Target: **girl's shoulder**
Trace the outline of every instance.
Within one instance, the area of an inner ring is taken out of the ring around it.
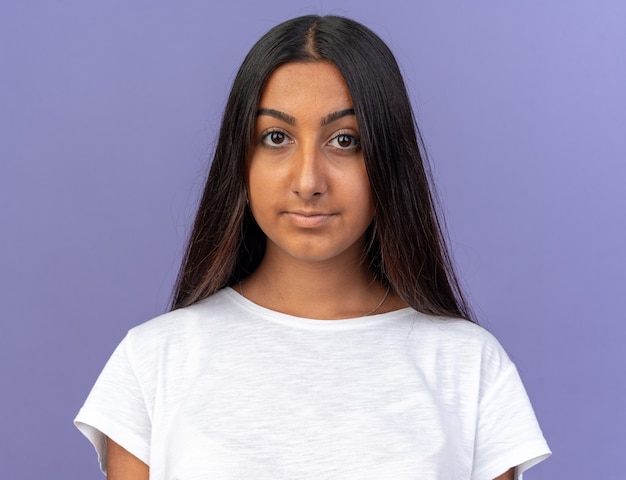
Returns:
[[[134,350],[146,351],[164,348],[170,348],[178,344],[197,343],[202,336],[210,335],[211,329],[215,328],[228,317],[233,315],[233,306],[223,289],[214,294],[192,305],[167,312],[137,325],[129,330],[125,340],[131,344]]]

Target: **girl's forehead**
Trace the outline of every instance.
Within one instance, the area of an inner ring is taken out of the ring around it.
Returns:
[[[263,90],[259,104],[259,110],[276,110],[296,117],[296,114],[305,115],[326,115],[338,110],[352,108],[352,99],[345,80],[336,66],[326,61],[310,63],[288,63],[275,70],[268,80]]]

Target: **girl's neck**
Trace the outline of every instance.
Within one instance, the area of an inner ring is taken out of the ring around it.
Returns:
[[[388,292],[388,287],[379,282],[361,261],[348,263],[334,261],[322,262],[305,262],[294,259],[280,261],[266,256],[260,266],[240,284],[242,294],[253,302],[270,309],[299,317],[323,319],[335,319],[359,317],[366,314],[381,313],[406,306],[397,297],[394,292]]]

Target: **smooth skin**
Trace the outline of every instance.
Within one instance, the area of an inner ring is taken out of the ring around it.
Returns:
[[[276,311],[296,316],[328,320],[358,317],[376,307],[385,294],[386,288],[376,280],[362,260],[365,232],[375,215],[369,179],[360,146],[359,131],[349,90],[337,68],[329,62],[312,63],[289,63],[278,68],[269,79],[261,97],[255,131],[255,144],[247,166],[247,184],[250,207],[256,221],[267,237],[266,253],[260,265],[242,284],[244,295],[253,302]],[[395,310],[407,306],[392,292],[377,313]]]
[[[337,68],[328,62],[311,63],[289,63],[278,68],[269,79],[261,97],[255,129],[255,142],[247,167],[247,183],[249,205],[256,221],[267,237],[266,253],[260,265],[241,285],[244,295],[253,302],[276,311],[302,317],[331,320],[358,317],[377,306],[387,289],[376,280],[361,259],[365,233],[375,214],[370,185],[359,141],[359,131],[349,90]],[[149,467],[113,441],[108,439],[108,480],[148,480]],[[394,311],[407,306],[393,291],[375,313]],[[494,480],[513,480],[513,469]]]
[[[106,460],[107,476],[107,480],[149,480],[149,467],[143,462],[112,440],[107,437],[107,456]]]

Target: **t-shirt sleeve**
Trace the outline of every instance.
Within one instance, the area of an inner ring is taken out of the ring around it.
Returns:
[[[498,346],[500,359],[490,363],[497,365],[497,374],[487,376],[491,382],[486,385],[479,401],[477,420],[472,480],[492,480],[512,467],[516,467],[516,479],[521,480],[523,472],[548,457],[551,453],[539,426],[530,402],[515,365],[510,361],[503,350]]]
[[[102,472],[106,473],[106,437],[110,438],[145,463],[149,464],[151,425],[151,414],[146,400],[145,389],[137,375],[136,368],[133,360],[130,335],[127,335],[118,346],[108,361],[75,419],[74,424],[89,440],[95,447]]]

